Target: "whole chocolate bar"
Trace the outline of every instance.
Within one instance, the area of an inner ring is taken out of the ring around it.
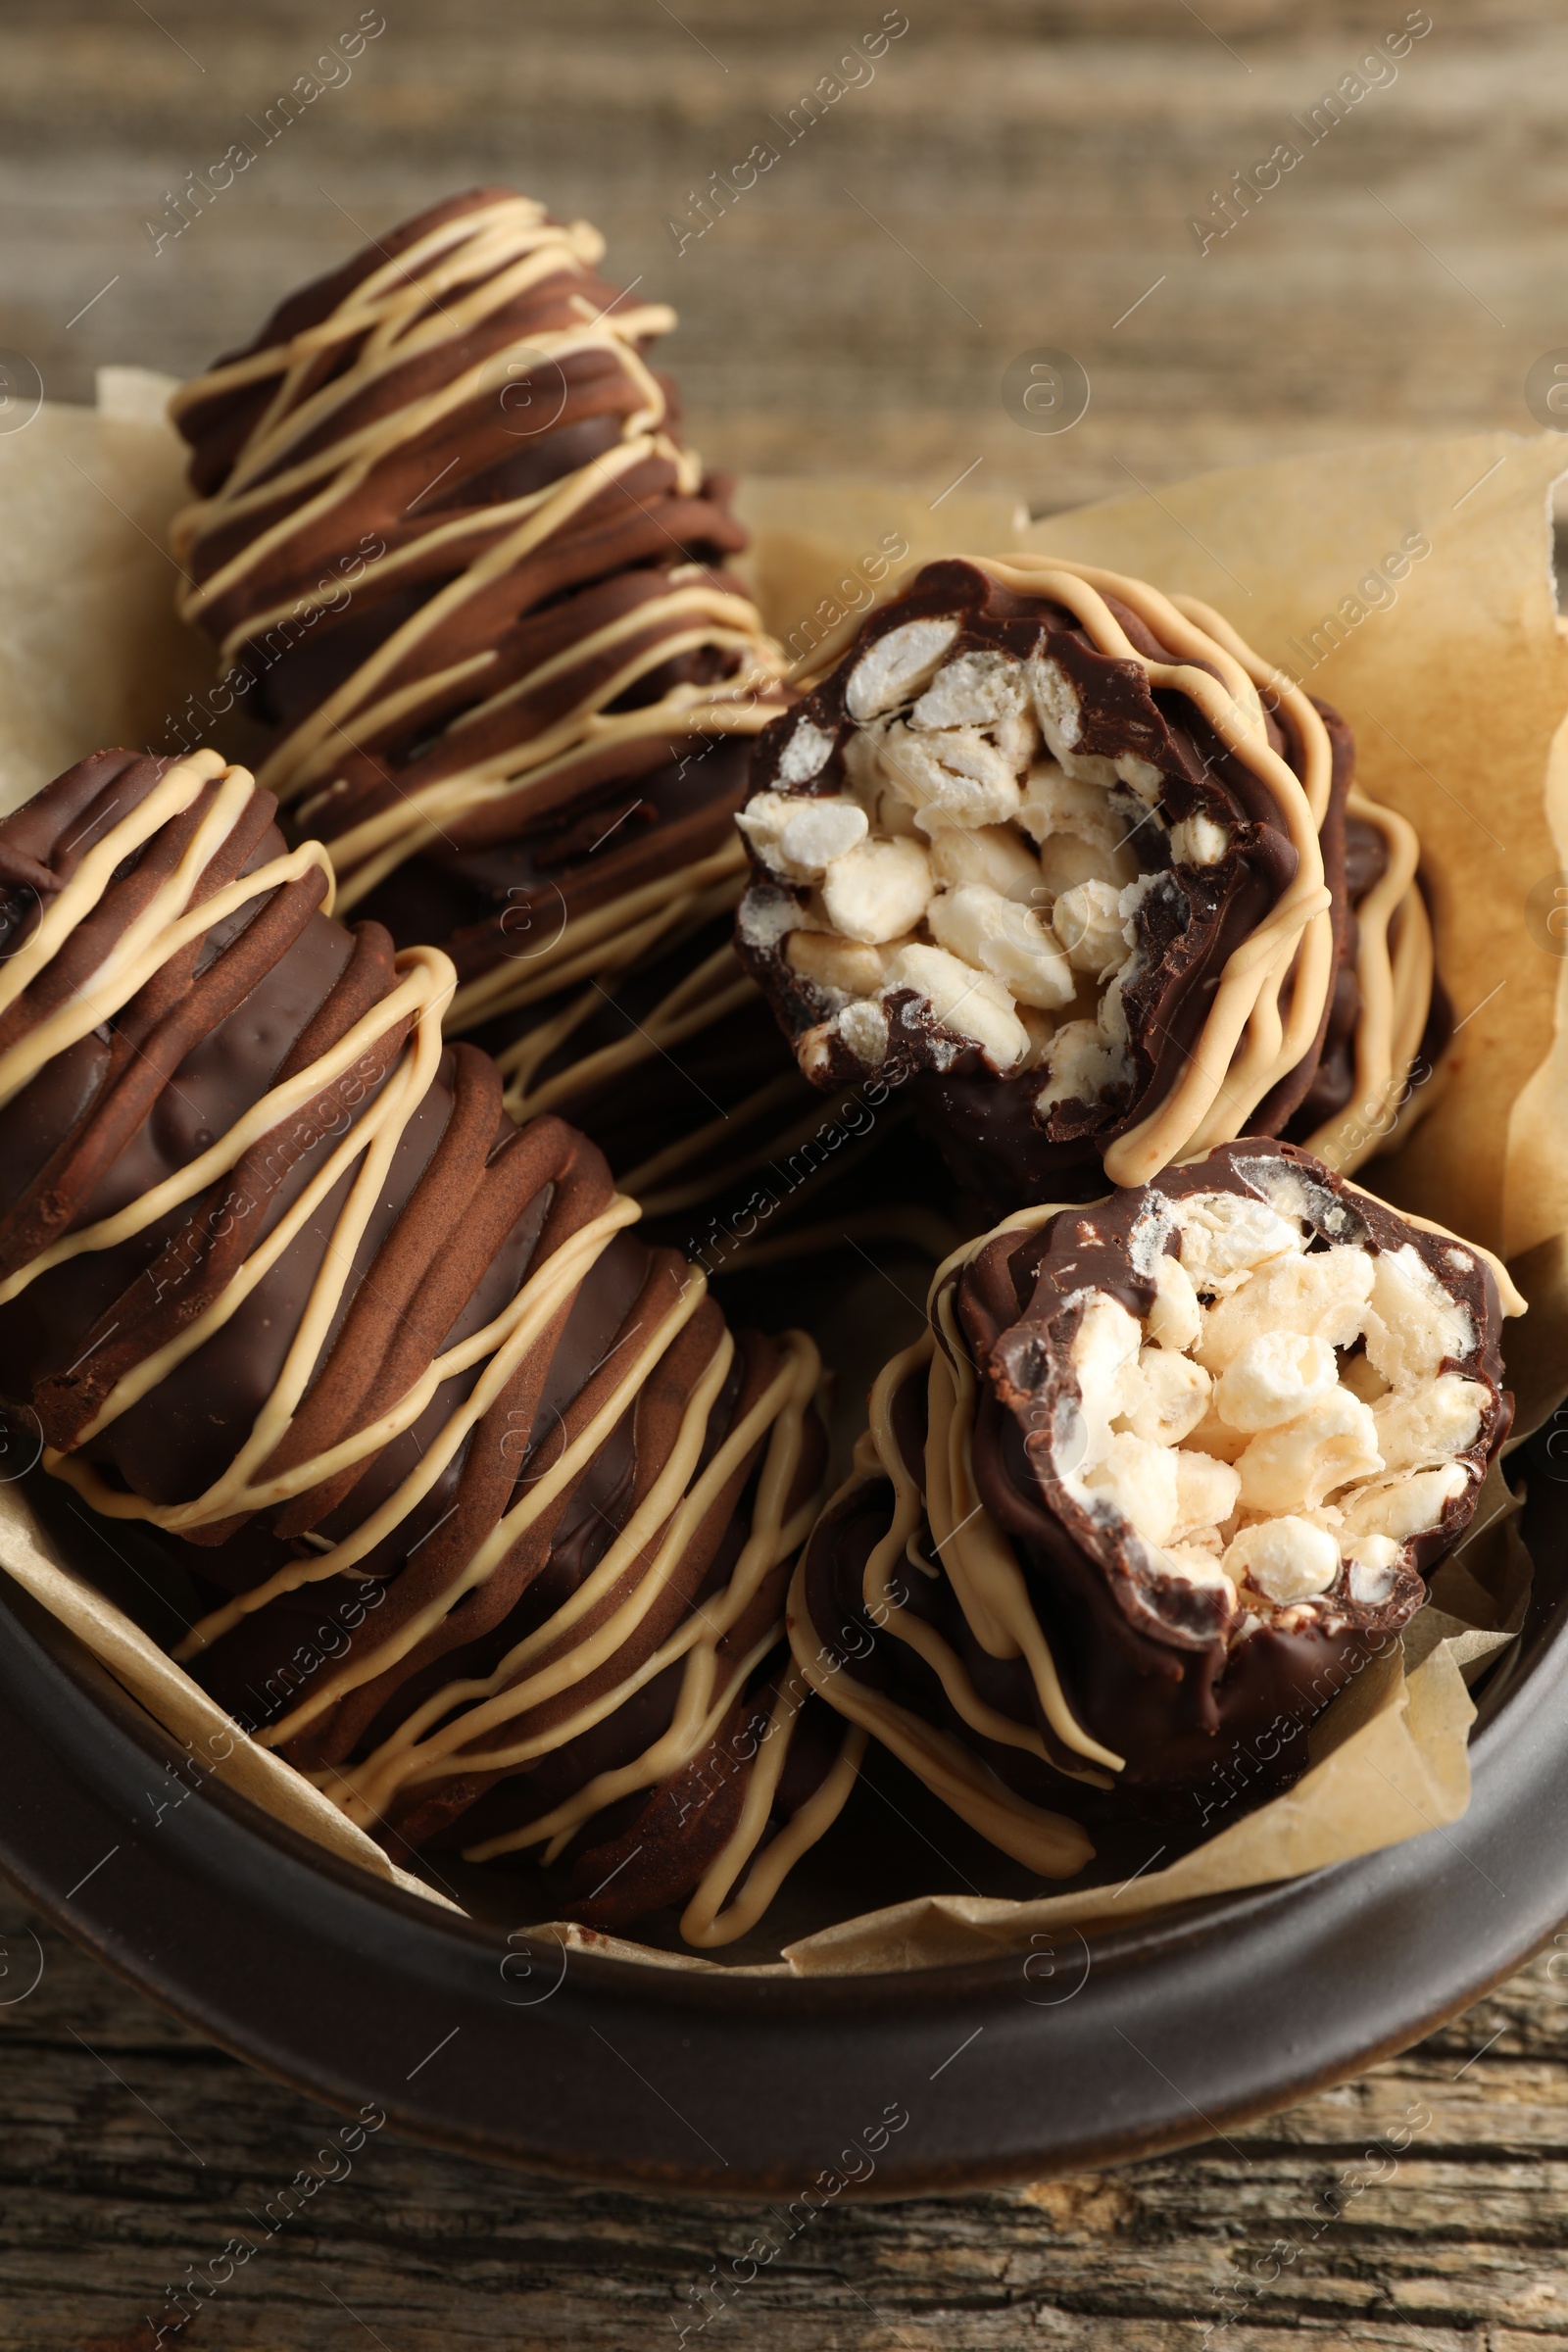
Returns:
[[[568,1867],[575,1915],[608,1926],[678,1900],[691,1940],[716,1944],[744,1932],[848,1793],[858,1749],[789,1663],[780,1636],[784,1592],[825,1459],[815,1350],[803,1335],[733,1334],[685,1260],[643,1243],[597,1149],[556,1118],[514,1126],[489,1058],[441,1036],[453,968],[437,950],[397,952],[379,924],[332,921],[330,866],[318,843],[286,850],[270,794],[209,751],[176,762],[107,751],[64,775],[0,826],[0,1376],[9,1410],[37,1416],[49,1471],[104,1520],[139,1520],[188,1572],[204,1608],[175,1652],[237,1718],[395,1851],[453,1844],[478,1860],[538,1850]]]
[[[755,870],[738,917],[738,953],[770,997],[806,1075],[827,1087],[872,1070],[911,1071],[924,1124],[978,1198],[1004,1209],[1060,1188],[1064,1172],[1102,1165],[1115,1183],[1141,1183],[1169,1160],[1246,1132],[1298,1134],[1347,1167],[1377,1146],[1429,1021],[1434,964],[1411,826],[1350,790],[1354,748],[1343,721],[1257,660],[1218,615],[1121,576],[1041,557],[932,563],[864,624],[815,689],[759,739],[743,824]],[[1354,825],[1359,905],[1347,883],[1347,818]]]
[[[1046,1873],[1067,1875],[1088,1857],[1079,1815],[1200,1819],[1285,1788],[1304,1768],[1307,1727],[1324,1705],[1398,1634],[1425,1597],[1425,1578],[1460,1542],[1512,1417],[1498,1343],[1501,1316],[1524,1309],[1505,1273],[1484,1250],[1387,1206],[1295,1146],[1250,1137],[1091,1205],[1023,1211],[968,1247],[936,1277],[928,1338],[888,1366],[875,1388],[854,1476],[825,1511],[803,1556],[791,1599],[792,1638],[801,1671],[850,1720],[872,1732],[996,1845]]]
[[[440,944],[459,971],[447,1031],[474,1034],[500,1057],[514,1116],[547,1107],[605,1124],[619,1174],[727,1114],[784,1124],[755,1099],[790,1068],[729,941],[746,861],[734,829],[752,737],[783,705],[780,654],[728,563],[747,545],[722,478],[682,445],[673,387],[646,357],[675,314],[600,280],[601,236],[503,188],[449,199],[284,302],[250,346],[184,386],[172,404],[198,499],[174,522],[173,549],[190,581],[180,610],[214,639],[225,667],[208,713],[242,708],[268,731],[259,781],[288,807],[293,830],[322,839],[338,878],[339,905],[382,920],[398,945]],[[613,1112],[628,1084],[650,1097],[660,1128],[622,1155]]]
[[[461,981],[516,945],[533,913],[536,946],[564,897],[579,941],[615,935],[661,903],[649,885],[677,872],[702,889],[712,855],[724,851],[748,738],[777,709],[778,657],[725,561],[746,545],[727,491],[679,441],[670,386],[648,367],[646,346],[675,321],[665,306],[634,302],[593,274],[603,239],[506,190],[479,190],[435,207],[283,304],[250,347],[186,384],[172,402],[199,500],[174,520],[173,543],[193,581],[181,606],[246,680],[244,708],[276,737],[259,779],[330,846],[345,909],[416,863],[421,937],[454,935]],[[612,820],[620,837],[594,850]]]

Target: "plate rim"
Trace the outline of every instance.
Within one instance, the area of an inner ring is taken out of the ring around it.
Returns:
[[[346,2111],[372,2101],[403,2135],[466,2156],[605,2185],[748,2199],[802,2193],[863,2200],[1018,2183],[1168,2151],[1250,2123],[1404,2049],[1519,1968],[1568,1917],[1568,1610],[1550,1601],[1529,1658],[1472,1735],[1472,1806],[1455,1831],[1487,1841],[1488,1860],[1531,1865],[1507,1928],[1492,1935],[1456,1855],[1500,1894],[1498,1886],[1445,1829],[1303,1877],[1224,1895],[1096,1937],[1080,1985],[1058,1997],[1031,1993],[1018,1953],[899,1974],[776,1977],[673,1968],[573,1949],[555,1987],[516,1997],[550,1954],[500,1929],[378,1881],[212,1778],[149,1831],[124,1804],[134,1781],[185,1757],[180,1745],[63,1625],[7,1576],[0,1576],[0,1773],[15,1797],[0,1814],[0,1864],[45,1917],[161,2006],[294,2091]],[[1324,1972],[1277,2048],[1226,2054],[1240,1991],[1263,1973],[1288,2018],[1292,1992],[1311,1987],[1311,1962]],[[120,1832],[142,1870],[98,1870],[68,1894],[61,1815]],[[1380,1953],[1396,1977],[1404,1924],[1434,1907],[1464,1930],[1443,1937],[1402,1998],[1372,1997]],[[889,2088],[911,2119],[870,2156],[845,2121]],[[410,2033],[432,1996],[456,2001],[457,2029],[398,2080]],[[677,2044],[689,2049],[699,2119],[670,2104],[639,2061],[664,2071]],[[357,2022],[330,1978],[334,1954],[365,1969]],[[1152,2028],[1178,2036],[1185,2086],[1141,2045]],[[196,1909],[171,1936],[156,1924],[176,1893]],[[521,2046],[510,2012],[532,2010],[549,2030]],[[261,1935],[271,1973],[247,1964],[238,1934]],[[870,2173],[841,2180],[847,2135]],[[321,1998],[278,1999],[291,1970]],[[467,2029],[461,2070],[435,2061]],[[526,2120],[498,2094],[527,2082]],[[1560,1837],[1541,1834],[1554,1792]]]

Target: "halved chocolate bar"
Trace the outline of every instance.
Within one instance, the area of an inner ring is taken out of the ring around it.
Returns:
[[[980,1199],[1004,1208],[1060,1187],[1063,1172],[1102,1165],[1116,1183],[1140,1183],[1171,1159],[1240,1134],[1283,1132],[1313,1087],[1333,1022],[1337,1061],[1312,1101],[1313,1135],[1322,1137],[1354,1089],[1384,1097],[1404,1078],[1428,1021],[1433,960],[1411,828],[1350,792],[1354,748],[1343,722],[1253,656],[1217,615],[1121,576],[1041,557],[933,563],[864,624],[827,676],[759,739],[743,816],[755,873],[738,917],[737,949],[772,1001],[805,1074],[826,1087],[877,1070],[909,1078],[927,1129]],[[1385,846],[1381,872],[1364,858],[1366,918],[1356,939],[1345,865],[1347,809]],[[1358,1156],[1339,1136],[1336,1159]]]
[[[882,1373],[853,1478],[828,1506],[803,1556],[791,1599],[792,1640],[803,1674],[850,1720],[872,1732],[994,1843],[1046,1873],[1069,1873],[1086,1859],[1077,1814],[1193,1812],[1249,1759],[1250,1798],[1277,1791],[1304,1768],[1307,1728],[1326,1702],[1393,1640],[1422,1602],[1431,1570],[1460,1543],[1512,1416],[1499,1346],[1501,1318],[1524,1307],[1502,1267],[1473,1244],[1391,1208],[1292,1145],[1249,1137],[1093,1204],[1022,1211],[949,1261],[932,1288],[930,1335]]]

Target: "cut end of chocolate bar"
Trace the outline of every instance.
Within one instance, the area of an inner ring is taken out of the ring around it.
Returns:
[[[1485,1251],[1390,1208],[1295,1146],[1249,1137],[1093,1204],[1024,1215],[973,1245],[937,1279],[930,1341],[887,1372],[872,1398],[871,1456],[819,1523],[796,1581],[797,1656],[823,1695],[895,1745],[964,1817],[1018,1858],[1039,1860],[1041,1806],[1167,1818],[1264,1747],[1250,1798],[1283,1788],[1305,1766],[1305,1730],[1324,1705],[1394,1640],[1422,1603],[1432,1569],[1460,1544],[1512,1419],[1499,1344],[1502,1316],[1522,1303]]]
[[[742,825],[754,869],[738,921],[738,951],[770,998],[806,1075],[824,1087],[890,1070],[914,1079],[928,1126],[980,1197],[1008,1206],[1096,1158],[1126,1182],[1225,1132],[1283,1128],[1313,1081],[1335,1004],[1353,1029],[1360,1005],[1345,877],[1344,827],[1353,750],[1342,723],[1141,583],[1045,561],[930,564],[897,599],[871,617],[835,670],[759,739]]]
[[[1496,1288],[1478,1253],[1342,1188],[1304,1154],[1237,1144],[1148,1188],[1056,1219],[1046,1250],[1013,1252],[1013,1284],[1030,1264],[1035,1287],[1020,1316],[992,1341],[984,1363],[989,1387],[1010,1422],[1002,1450],[1020,1445],[1035,1487],[1053,1515],[1109,1579],[1129,1619],[1222,1640],[1232,1654],[1261,1631],[1396,1630],[1423,1598],[1422,1572],[1456,1543],[1508,1421],[1496,1343]],[[979,1274],[959,1310],[977,1344],[991,1338]]]

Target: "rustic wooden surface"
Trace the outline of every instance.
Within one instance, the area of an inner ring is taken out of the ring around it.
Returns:
[[[374,2134],[294,2224],[277,2231],[172,2342],[201,2352],[335,2352],[370,2340],[394,2352],[638,2352],[726,2344],[741,2352],[1005,2352],[1058,2344],[1108,2352],[1261,2352],[1294,2327],[1324,2347],[1378,2347],[1380,2352],[1514,2352],[1568,2331],[1568,2072],[1564,2059],[1568,1958],[1549,1955],[1408,2056],[1228,2139],[1107,2174],[997,2192],[823,2212],[721,2307],[702,2294],[714,2272],[732,2278],[760,2226],[755,2208],[552,2185]],[[167,2292],[245,2230],[301,2168],[342,2169],[318,2153],[340,2119],[249,2072],[123,1987],[46,1928],[35,1946],[17,1904],[1,1905],[0,2128],[0,2352],[150,2352]]]
[[[267,112],[361,16],[357,0],[7,0],[0,21],[0,345],[59,398],[83,398],[106,361],[186,371],[243,336],[286,288],[451,187],[501,178],[604,226],[611,273],[677,304],[683,323],[666,346],[703,449],[734,467],[845,472],[1023,494],[1041,511],[1216,465],[1426,429],[1531,428],[1524,375],[1568,336],[1561,301],[1568,32],[1557,0],[1433,0],[1433,29],[1233,232],[1200,256],[1188,220],[1406,17],[1404,0],[906,0],[908,30],[791,147],[771,124],[882,20],[882,2],[724,0],[384,0],[385,30],[270,144]],[[784,2352],[889,2346],[1259,2349],[1296,2328],[1325,2346],[1510,2352],[1568,2330],[1568,2124],[1560,1988],[1542,1963],[1412,2055],[1221,2145],[1032,2190],[828,2213],[689,2341]],[[173,2025],[44,1930],[42,1982],[22,2001],[36,1952],[13,1907],[0,1979],[0,2350],[150,2344],[142,2316],[316,2153],[324,2118]],[[559,2188],[402,2145],[386,2132],[176,2340],[202,2347],[653,2347],[703,2316],[696,2290],[754,2234],[746,2210]],[[1024,431],[1000,396],[1008,361],[1043,345],[1070,351],[1091,379],[1089,414],[1054,438]],[[699,238],[690,195],[768,139],[780,161]],[[256,160],[175,238],[168,201],[239,140]]]
[[[677,305],[683,324],[668,345],[703,449],[737,467],[871,472],[941,490],[970,466],[973,488],[1019,488],[1044,509],[1221,464],[1419,430],[1533,425],[1522,396],[1527,368],[1568,338],[1561,303],[1561,227],[1568,203],[1567,27],[1556,0],[1433,0],[1434,25],[1230,234],[1200,257],[1188,221],[1405,20],[1409,0],[384,0],[385,31],[268,145],[268,111],[361,16],[360,0],[8,0],[0,18],[0,341],[31,358],[54,396],[87,397],[95,364],[123,360],[186,372],[251,331],[274,298],[453,186],[503,178],[603,225],[611,272]],[[1026,432],[1004,410],[999,384],[1009,360],[1044,345],[1067,349],[1091,377],[1088,416],[1056,438]],[[789,112],[887,13],[909,26],[808,129],[786,145]],[[680,253],[668,223],[699,224],[688,199],[767,140],[780,160]],[[159,252],[146,224],[240,140],[256,159]]]

